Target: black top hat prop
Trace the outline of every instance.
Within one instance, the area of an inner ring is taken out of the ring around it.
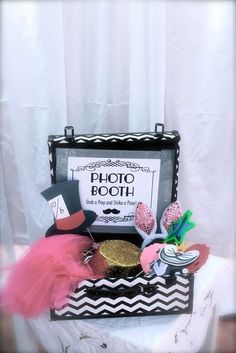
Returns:
[[[95,212],[90,210],[82,210],[79,194],[79,180],[74,180],[72,181],[67,181],[58,183],[50,187],[41,193],[44,198],[46,199],[54,214],[55,219],[55,223],[48,229],[46,233],[46,237],[54,235],[64,234],[68,233],[73,234],[77,234],[82,231],[88,228],[95,220],[97,216]]]

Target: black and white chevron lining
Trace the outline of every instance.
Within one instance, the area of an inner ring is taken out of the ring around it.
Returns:
[[[98,142],[110,141],[108,142],[133,141],[148,141],[157,140],[164,141],[173,140],[177,138],[176,135],[171,132],[170,133],[166,132],[165,133],[160,135],[156,134],[144,133],[119,134],[115,134],[87,135],[75,135],[73,139],[74,144],[75,143]],[[52,135],[49,143],[50,145],[50,142],[56,142],[62,144],[67,144],[71,142],[65,137],[67,136],[56,136],[52,137]]]
[[[59,310],[51,310],[51,316],[52,320],[105,317],[120,316],[129,316],[165,314],[173,313],[175,314],[188,312],[191,306],[190,299],[190,295],[191,287],[189,278],[182,276],[176,276],[176,280],[172,286],[168,287],[165,278],[155,276],[148,281],[142,277],[134,278],[118,279],[87,280],[82,282],[75,291],[70,294],[68,304]],[[152,295],[139,294],[131,298],[125,296],[121,296],[116,298],[102,297],[95,299],[88,298],[86,290],[96,285],[96,288],[102,288],[102,290],[131,288],[138,285],[146,285],[148,284],[157,286],[157,291]]]

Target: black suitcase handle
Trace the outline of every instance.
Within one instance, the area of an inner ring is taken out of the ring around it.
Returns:
[[[104,289],[94,286],[90,288],[87,288],[86,291],[88,298],[93,299],[98,299],[102,297],[106,297],[114,299],[124,296],[130,298],[134,297],[139,294],[150,295],[152,295],[157,292],[157,286],[155,285],[148,284],[146,285],[140,285],[129,288],[113,289],[114,288],[108,289]]]

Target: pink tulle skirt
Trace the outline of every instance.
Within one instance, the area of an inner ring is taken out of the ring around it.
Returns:
[[[92,242],[88,237],[77,235],[68,234],[39,239],[30,249],[26,255],[13,265],[5,286],[1,292],[1,301],[5,308],[10,313],[14,313],[22,315],[26,317],[34,317],[46,310],[53,308],[59,308],[66,303],[68,294],[80,281],[90,278],[101,278],[102,276],[95,273],[89,264],[83,264],[83,258],[82,251],[91,248]]]

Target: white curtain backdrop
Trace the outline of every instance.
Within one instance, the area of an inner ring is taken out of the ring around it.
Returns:
[[[39,193],[50,185],[47,140],[48,134],[62,134],[66,125],[74,125],[76,133],[88,133],[153,131],[155,122],[164,122],[167,130],[177,129],[182,137],[181,144],[179,183],[179,197],[184,209],[191,209],[197,226],[188,236],[190,241],[208,243],[212,254],[229,257],[234,257],[236,231],[235,212],[236,207],[235,138],[235,1],[157,1],[142,0],[33,1],[1,1],[2,34],[1,45],[1,219],[2,242],[7,244],[32,242],[41,237],[52,222],[52,216]]]
[[[2,1],[1,15],[2,19],[1,66],[2,79],[1,120],[2,203],[4,215],[2,224],[3,238],[18,241],[31,242],[40,237],[53,221],[39,193],[50,184],[47,143],[47,134],[62,134],[65,125],[74,125],[76,133],[120,132],[137,131],[153,131],[155,122],[164,122],[167,129],[178,129],[182,137],[179,180],[179,197],[184,209],[190,208],[198,226],[189,235],[191,241],[199,240],[210,244],[212,253],[225,256],[232,256],[235,242],[235,206],[236,202],[235,181],[235,107],[234,103],[235,67],[234,1],[108,1]]]
[[[179,182],[179,198],[184,210],[191,209],[197,226],[188,236],[190,241],[208,243],[212,254],[229,258],[235,258],[236,223],[235,218],[236,203],[235,112],[235,2],[219,0],[193,1],[111,0],[63,1],[55,0],[33,1],[16,1],[2,0],[1,5],[1,187],[1,244],[7,246],[8,261],[12,261],[13,244],[28,244],[41,237],[53,221],[52,216],[39,193],[50,185],[47,139],[48,134],[62,134],[66,125],[73,125],[76,133],[129,132],[153,131],[155,122],[164,122],[167,130],[178,130],[182,138],[181,143]],[[18,351],[33,352],[18,317],[15,322],[18,328],[17,333]]]

